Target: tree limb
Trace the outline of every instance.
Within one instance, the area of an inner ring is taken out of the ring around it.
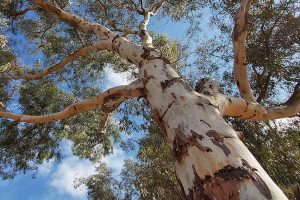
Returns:
[[[288,117],[292,117],[300,113],[300,82],[295,86],[294,90],[293,97],[288,100],[285,105],[274,107],[270,107],[266,108],[260,104],[256,102],[251,102],[246,100],[242,98],[220,94],[219,91],[219,83],[216,81],[209,78],[200,79],[196,85],[195,90],[196,91],[205,95],[208,95],[214,98],[218,108],[222,116],[238,117],[242,119],[245,119],[257,121],[263,121],[268,120]]]
[[[61,9],[60,9],[53,5],[42,0],[32,0],[43,9],[48,11],[56,15],[59,19],[64,21],[81,31],[81,32],[94,34],[98,36],[103,40],[106,40],[107,42],[106,50],[110,51],[114,51],[114,52],[119,54],[122,58],[127,59],[129,62],[138,66],[144,58],[140,56],[143,55],[144,51],[143,47],[132,42],[131,42],[125,38],[121,37],[117,35],[101,24],[93,23],[71,14]]]
[[[232,36],[232,40],[234,49],[234,73],[237,85],[240,92],[241,97],[250,102],[256,102],[255,97],[253,96],[251,88],[248,79],[247,70],[246,51],[245,42],[247,33],[248,13],[249,8],[250,4],[250,0],[242,0],[242,4],[235,17],[235,23],[233,32]]]
[[[148,13],[149,11],[151,15],[154,16],[158,13],[157,12],[161,6],[163,6],[166,0],[160,0],[160,1],[153,5],[148,11]]]
[[[107,35],[103,32],[109,32],[109,29],[99,24],[92,23],[85,20],[81,18],[71,14],[61,9],[60,9],[53,5],[49,3],[42,0],[33,0],[37,5],[46,10],[54,14],[60,19],[66,22],[72,26],[75,27],[81,31],[85,33],[96,33],[96,31],[99,36],[105,36]]]
[[[24,14],[28,12],[28,11],[35,10],[36,10],[40,7],[38,6],[31,6],[23,10],[18,11],[14,13],[13,12],[13,17],[16,17]]]
[[[72,104],[63,110],[59,112],[41,116],[37,116],[18,114],[13,113],[9,112],[0,112],[0,117],[14,120],[14,121],[34,123],[43,123],[60,120],[64,119],[73,115],[94,109],[98,108],[102,109],[104,104],[115,101],[118,102],[119,99],[125,97],[123,98],[139,97],[143,95],[143,85],[139,82],[135,82],[129,85],[121,86],[112,88],[100,94],[95,98]]]
[[[159,8],[164,4],[165,0],[161,0],[152,6],[151,8],[144,12],[143,17],[144,15],[144,18],[142,22],[141,22],[139,27],[140,29],[140,34],[139,34],[142,39],[142,45],[148,47],[153,47],[152,41],[152,37],[150,35],[147,30],[147,26],[150,20],[150,16],[152,16],[156,15]]]
[[[290,103],[281,106],[264,108],[261,104],[254,102],[250,102],[244,99],[236,97],[230,96],[222,95],[221,99],[220,108],[221,114],[224,116],[238,117],[242,119],[245,119],[257,121],[263,121],[288,117],[292,117],[296,115],[300,112],[300,99],[299,97]]]
[[[150,20],[150,12],[146,12],[144,15],[144,19],[143,20],[140,24],[139,29],[140,27],[140,34],[139,34],[142,39],[142,45],[146,47],[153,47],[152,41],[152,37],[150,35],[147,30],[147,26]]]
[[[127,98],[123,96],[119,97],[121,98],[114,100],[116,101],[111,101],[107,103],[105,103],[102,107],[102,114],[99,120],[99,124],[98,131],[100,133],[105,133],[106,131],[105,126],[110,113],[116,109],[120,104],[124,102]]]
[[[47,75],[55,72],[59,70],[69,63],[80,57],[81,57],[93,50],[102,50],[106,49],[106,44],[104,41],[100,41],[100,42],[90,45],[89,45],[78,50],[72,54],[67,57],[66,59],[51,67],[50,67],[43,71],[36,74],[28,75],[24,75],[24,78],[28,80],[32,80],[39,79]]]

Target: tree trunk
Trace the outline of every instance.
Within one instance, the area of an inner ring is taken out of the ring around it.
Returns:
[[[174,155],[177,174],[185,191],[187,199],[226,199],[230,200],[241,199],[274,199],[283,200],[287,198],[275,183],[271,179],[239,138],[237,133],[225,122],[219,110],[218,98],[207,93],[202,94],[192,90],[170,66],[165,58],[157,55],[153,49],[145,49],[144,56],[146,60],[140,63],[140,78],[143,82],[145,86],[146,98],[152,107],[154,121],[162,128],[165,134],[164,137],[171,147]],[[212,88],[213,84],[208,87]]]

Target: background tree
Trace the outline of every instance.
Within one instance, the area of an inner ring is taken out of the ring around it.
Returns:
[[[4,1],[1,11],[10,24],[4,31],[6,35],[15,34],[9,46],[5,47],[6,39],[2,35],[1,50],[1,99],[8,109],[13,102],[19,102],[20,108],[11,107],[12,111],[35,115],[52,113],[61,110],[72,103],[87,98],[100,91],[98,79],[101,75],[106,63],[110,63],[113,68],[119,71],[128,71],[135,67],[129,63],[138,63],[121,51],[122,47],[116,49],[112,48],[113,52],[93,52],[93,50],[109,49],[105,43],[100,42],[95,45],[88,45],[97,39],[94,35],[81,33],[93,31],[86,24],[82,24],[78,17],[73,20],[63,15],[54,7],[41,1],[35,3],[24,1]],[[299,90],[299,65],[296,56],[299,51],[299,36],[297,26],[299,19],[297,12],[298,8],[296,2],[290,1],[285,3],[261,2],[255,2],[251,8],[249,19],[250,24],[248,50],[248,64],[252,70],[250,79],[255,89],[253,96],[244,80],[238,80],[244,76],[237,76],[237,81],[241,81],[240,89],[242,96],[249,101],[255,101],[265,106],[274,106],[280,100],[284,99],[284,95],[274,98],[277,93],[283,91],[280,87],[288,88],[292,94],[291,98],[286,101],[287,108],[291,107],[292,111],[283,116],[293,115],[298,112]],[[11,177],[18,171],[25,171],[34,168],[45,159],[60,158],[58,141],[65,138],[74,141],[74,151],[78,156],[87,157],[96,162],[99,157],[99,152],[105,155],[111,151],[113,143],[119,139],[118,132],[108,123],[105,130],[102,126],[109,113],[125,100],[122,96],[111,96],[107,99],[108,91],[97,98],[97,103],[102,106],[102,112],[90,112],[56,122],[48,123],[44,125],[16,123],[1,119],[1,130],[3,138],[1,145],[3,152],[1,159],[1,173],[5,179]],[[112,30],[129,37],[133,41],[138,42],[138,35],[142,38],[144,48],[145,57],[151,56],[147,48],[152,45],[150,36],[146,28],[150,15],[154,15],[164,1],[152,2],[117,1],[110,3],[104,1],[82,2],[80,9],[70,5],[63,1],[53,1],[55,6],[78,15],[89,13],[88,17],[91,21],[96,20]],[[218,57],[210,60],[208,69],[213,72],[220,63],[230,63],[230,59],[223,49],[230,46],[221,41],[231,32],[227,25],[234,14],[233,10],[239,6],[236,2],[200,2],[168,1],[162,11],[162,15],[169,16],[175,20],[185,19],[191,21],[191,38],[195,37],[193,33],[198,24],[195,15],[199,14],[198,8],[210,6],[214,12],[223,15],[214,15],[212,19],[212,25],[219,27],[223,36],[217,39],[209,40],[209,44],[196,49],[206,53],[195,61],[200,64],[207,56]],[[19,52],[16,41],[29,47],[31,56],[40,60],[31,64],[36,67],[28,67],[15,58],[25,59],[27,52]],[[243,56],[243,38],[240,38],[239,43],[234,46],[235,52],[236,74],[242,73],[240,69],[245,69],[245,63],[239,62],[236,56]],[[64,113],[62,117],[85,110],[84,105],[93,105],[98,108],[92,100],[85,104],[76,104],[73,112],[71,107]],[[135,94],[129,94],[127,88],[133,89],[137,86],[130,86],[112,89],[112,93],[116,92],[128,97],[128,95],[143,95],[139,89]],[[293,127],[290,131],[282,131],[267,139],[265,142],[273,144],[277,136],[282,137],[288,132],[299,131]],[[5,112],[1,112],[4,117],[11,117],[16,120],[28,120]],[[173,55],[178,56],[178,48],[168,48],[171,54],[167,55],[171,60]],[[172,63],[173,67],[178,69],[178,62],[171,62],[160,56],[165,63]],[[224,82],[224,91],[228,92],[232,87],[230,83]],[[61,19],[66,20],[67,25],[44,10],[54,13]],[[48,70],[41,70],[46,63],[54,65]],[[284,31],[288,36],[288,40],[282,40],[280,34]],[[231,75],[225,72],[224,76],[225,80],[232,81]],[[226,16],[223,24],[216,16]],[[120,59],[114,53],[120,54],[122,58],[127,57],[128,62]],[[143,83],[146,84],[149,77],[144,73]],[[33,122],[40,122],[41,118],[29,118]],[[230,112],[225,114],[234,116],[241,113]],[[15,80],[23,77],[31,82]],[[297,141],[297,134],[288,141]],[[140,15],[145,17],[139,27]],[[232,119],[232,125],[241,123]],[[256,103],[249,103],[251,112],[251,106],[256,107]],[[49,75],[41,81],[34,80]],[[261,126],[250,125],[256,130]],[[257,144],[254,139],[248,144]],[[296,147],[295,158],[299,158]],[[189,10],[195,11],[194,15],[190,14]],[[85,54],[85,58],[75,59]],[[205,94],[209,91],[197,90]],[[187,58],[185,64],[191,64]],[[56,65],[58,59],[63,61]],[[154,119],[157,112],[153,110]],[[237,23],[245,23],[237,19]],[[32,35],[32,29],[37,30]],[[238,104],[240,99],[234,99]],[[54,71],[58,75],[51,75]],[[98,134],[106,132],[112,134]],[[274,82],[281,83],[275,86]],[[84,46],[78,51],[74,50]],[[159,45],[166,39],[162,39]],[[260,56],[255,55],[258,51]],[[48,98],[39,98],[44,96]]]

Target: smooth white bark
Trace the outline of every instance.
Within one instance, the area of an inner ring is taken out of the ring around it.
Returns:
[[[243,0],[239,10],[238,11],[235,17],[235,23],[233,32],[232,39],[234,50],[234,73],[237,85],[240,92],[241,97],[250,102],[256,102],[256,100],[252,93],[252,91],[249,83],[249,79],[247,73],[247,69],[246,50],[245,43],[247,32],[247,24],[248,22],[247,17],[250,4],[250,0]]]
[[[164,137],[171,147],[174,155],[177,174],[187,195],[188,199],[273,199],[282,200],[287,199],[283,193],[267,174],[241,141],[237,133],[225,122],[219,109],[218,98],[218,94],[214,93],[215,89],[212,86],[212,93],[202,94],[196,92],[189,88],[177,73],[167,64],[162,59],[145,61],[140,73],[140,79],[144,80],[146,98],[152,107],[154,121],[164,130]]]

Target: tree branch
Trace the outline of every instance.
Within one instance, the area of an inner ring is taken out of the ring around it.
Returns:
[[[43,9],[48,11],[56,15],[59,19],[64,21],[81,31],[81,32],[94,34],[98,36],[103,40],[106,40],[108,45],[106,46],[106,50],[110,51],[114,51],[114,52],[119,54],[122,58],[127,59],[131,64],[139,65],[144,58],[140,56],[142,56],[144,52],[143,47],[132,42],[131,42],[125,38],[119,36],[110,31],[109,29],[102,25],[96,23],[92,23],[88,21],[76,16],[56,7],[53,5],[42,0],[32,0]]]
[[[147,30],[147,26],[150,20],[150,16],[152,16],[156,15],[159,8],[164,4],[165,0],[161,0],[152,6],[151,8],[144,12],[143,17],[144,15],[144,18],[139,27],[140,29],[140,34],[139,34],[142,39],[142,45],[146,47],[153,47],[152,41],[152,37],[150,35]]]
[[[247,33],[248,13],[249,8],[250,4],[250,0],[242,0],[242,4],[235,17],[235,23],[233,32],[232,36],[232,40],[234,49],[234,71],[236,82],[240,92],[241,97],[251,102],[256,102],[255,97],[253,96],[251,88],[248,79],[247,70],[246,51],[245,42]]]
[[[159,10],[159,8],[163,6],[166,0],[160,0],[160,1],[153,5],[148,11],[148,13],[149,11],[151,15],[154,16],[156,15],[158,10]]]
[[[33,0],[37,5],[46,10],[54,14],[60,19],[66,22],[72,26],[75,27],[81,31],[85,33],[96,33],[100,36],[108,36],[103,32],[109,32],[109,29],[99,24],[92,23],[85,20],[81,18],[71,14],[61,9],[60,9],[53,5],[49,3],[42,0]]]
[[[114,100],[116,101],[111,101],[107,103],[102,106],[102,114],[100,118],[99,123],[98,132],[101,133],[105,133],[106,131],[105,127],[106,125],[107,120],[110,113],[116,109],[120,104],[124,102],[127,98],[123,96],[119,97],[121,98]]]
[[[51,67],[50,67],[43,71],[36,74],[28,75],[23,75],[25,79],[30,80],[40,79],[41,78],[49,74],[56,72],[62,68],[69,63],[80,57],[81,57],[93,50],[102,50],[106,49],[107,43],[106,45],[105,41],[101,41],[97,43],[95,43],[93,44],[82,48],[70,55],[64,60],[57,64]]]
[[[142,45],[146,47],[153,47],[152,41],[152,37],[150,35],[147,30],[147,26],[150,20],[150,12],[146,12],[144,15],[144,19],[140,24],[139,29],[140,27],[140,34],[139,34],[142,39]]]
[[[28,11],[35,10],[36,10],[40,7],[38,6],[32,6],[30,7],[29,7],[23,10],[18,11],[14,13],[13,12],[13,17],[16,17],[24,14],[28,12]]]
[[[123,98],[139,97],[143,95],[143,85],[139,82],[135,82],[129,85],[121,86],[109,89],[106,91],[100,94],[95,98],[72,104],[63,110],[59,112],[51,114],[41,116],[37,116],[18,114],[13,113],[9,112],[0,112],[0,117],[5,118],[11,119],[15,121],[23,122],[36,123],[43,123],[60,120],[82,112],[98,108],[102,109],[104,105],[108,103],[113,101],[118,102],[119,99],[125,97]]]
[[[220,108],[221,114],[224,116],[238,117],[242,119],[245,119],[257,121],[263,121],[267,120],[283,118],[288,117],[292,117],[296,115],[300,112],[300,99],[299,97],[290,103],[282,106],[264,108],[261,104],[253,102],[250,102],[241,98],[230,96],[222,95],[221,99]]]
[[[295,86],[294,90],[293,97],[288,100],[285,105],[281,106],[265,108],[260,104],[256,102],[251,102],[246,100],[242,98],[231,96],[224,95],[219,93],[219,83],[216,81],[209,78],[200,79],[196,85],[195,90],[200,93],[214,97],[215,101],[220,112],[222,116],[226,116],[237,117],[244,119],[259,121],[263,121],[268,120],[281,118],[290,117],[297,115],[300,111],[300,82]]]

